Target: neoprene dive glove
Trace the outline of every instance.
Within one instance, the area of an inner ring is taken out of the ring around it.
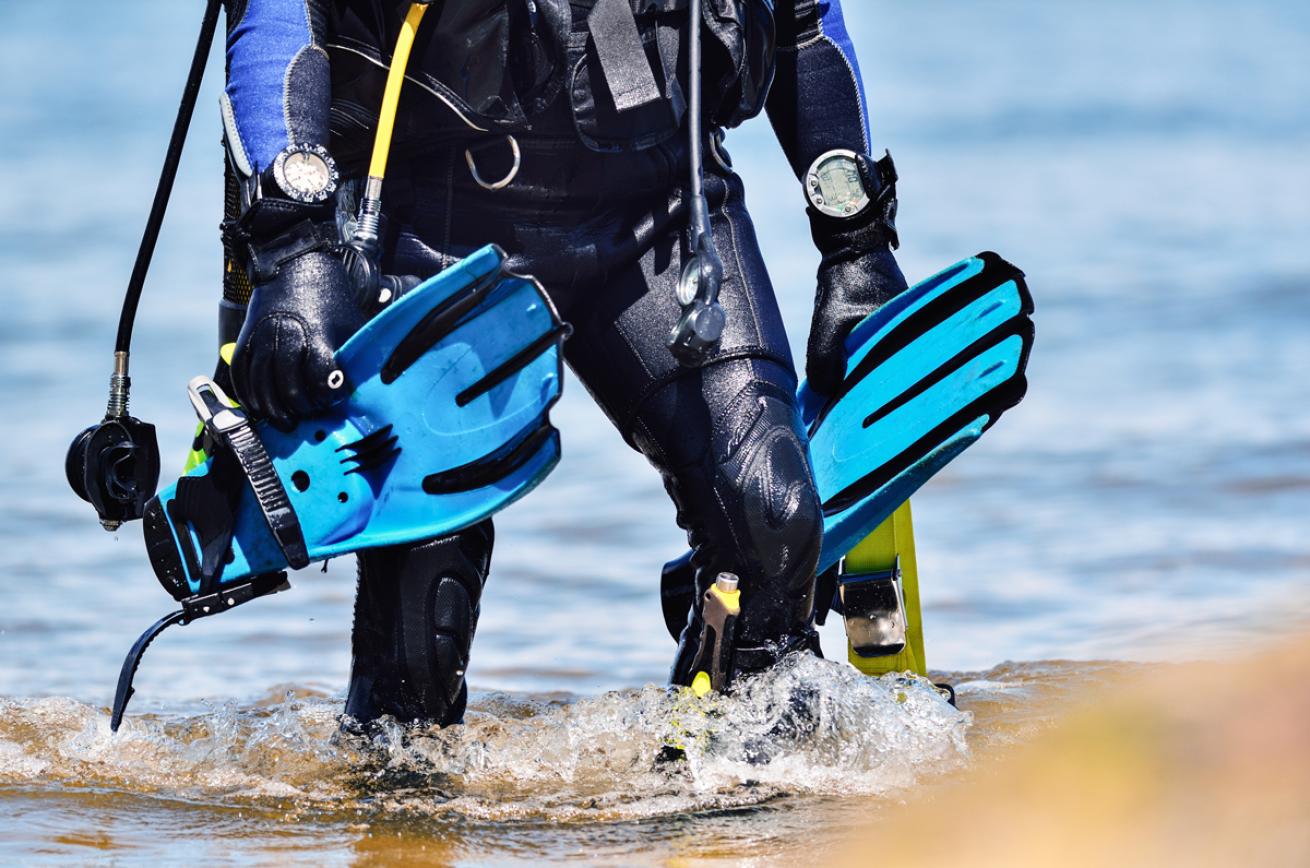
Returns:
[[[897,204],[895,185],[897,177],[890,154],[875,162],[862,154],[856,157],[862,182],[871,200],[868,206],[851,218],[825,216],[811,205],[808,209],[813,240],[822,257],[817,276],[816,302],[807,349],[806,371],[809,385],[823,395],[835,395],[840,388],[846,372],[845,338],[864,317],[907,288],[907,283],[891,251],[900,246],[895,223]]]
[[[305,220],[265,245],[251,245],[251,272],[254,288],[230,368],[237,398],[249,412],[287,430],[298,419],[324,409],[348,393],[334,365],[334,352],[368,320],[356,286],[335,245],[334,231]]]

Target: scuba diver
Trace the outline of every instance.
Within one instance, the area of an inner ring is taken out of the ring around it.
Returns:
[[[123,660],[109,725],[120,727],[143,653],[162,632],[289,588],[287,572],[349,553],[360,563],[345,725],[390,716],[404,723],[457,723],[467,704],[465,674],[493,543],[492,515],[531,492],[559,463],[561,437],[550,421],[567,361],[626,441],[660,471],[692,549],[663,567],[660,596],[666,626],[678,645],[670,680],[700,698],[798,653],[822,653],[814,627],[835,611],[845,620],[849,661],[863,674],[926,673],[909,498],[1024,398],[1034,304],[1021,270],[984,251],[908,287],[895,260],[896,172],[889,155],[873,160],[862,83],[838,3],[798,0],[469,0],[457,4],[208,0],[186,85],[120,314],[105,417],[75,435],[64,464],[69,484],[111,532],[138,518],[154,576],[180,606],[144,630]],[[223,290],[218,371],[186,387],[200,426],[181,478],[161,490],[155,426],[129,414],[132,329],[222,10],[227,9],[227,83],[221,102],[226,150]],[[801,186],[820,261],[804,381],[800,384],[723,131],[766,110]]]
[[[335,402],[334,354],[384,302],[490,243],[506,251],[509,271],[537,278],[572,331],[564,358],[623,438],[659,471],[691,544],[697,599],[682,633],[670,680],[689,685],[704,630],[699,600],[722,572],[738,576],[741,594],[730,658],[730,679],[759,673],[794,652],[818,652],[814,586],[825,524],[797,403],[798,375],[738,176],[723,143],[724,132],[765,110],[799,184],[821,261],[805,366],[811,390],[835,394],[846,371],[845,340],[856,322],[907,288],[895,258],[896,173],[889,156],[874,159],[863,84],[839,0],[706,0],[701,18],[703,98],[689,80],[690,0],[468,0],[431,3],[415,42],[392,138],[391,165],[380,191],[368,188],[368,157],[394,41],[411,4],[389,0],[227,0],[227,83],[221,102],[226,155],[225,273],[220,342],[236,344],[226,382],[245,411],[285,429]],[[403,722],[459,723],[467,702],[466,671],[495,538],[490,519],[460,532],[418,543],[360,550],[346,714],[361,723],[389,714]],[[691,159],[704,147],[703,195],[723,318],[722,335],[701,353],[671,353],[668,338],[686,311],[677,291],[698,219]],[[341,242],[367,231],[378,274]],[[368,228],[357,217],[359,202],[380,192],[383,205]],[[830,203],[815,176],[844,179],[846,197]],[[686,133],[695,110],[705,131],[698,144]]]

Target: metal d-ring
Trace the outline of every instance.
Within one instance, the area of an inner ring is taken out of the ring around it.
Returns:
[[[733,164],[730,156],[724,148],[725,131],[721,128],[716,128],[711,134],[708,141],[710,154],[722,170],[730,175],[733,171]]]
[[[507,174],[500,180],[493,182],[488,182],[482,178],[477,168],[471,146],[466,148],[464,152],[466,163],[473,179],[479,186],[488,191],[497,191],[506,187],[516,178],[521,166],[521,153],[519,145],[514,136],[507,134],[505,137],[510,146],[513,159],[513,165]]]

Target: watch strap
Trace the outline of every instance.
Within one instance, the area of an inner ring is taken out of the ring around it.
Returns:
[[[867,207],[874,215],[885,231],[890,248],[895,251],[900,246],[898,230],[895,224],[898,211],[898,202],[896,186],[899,176],[890,152],[885,150],[884,156],[875,161],[862,155],[857,158],[862,181],[870,198],[870,203]]]

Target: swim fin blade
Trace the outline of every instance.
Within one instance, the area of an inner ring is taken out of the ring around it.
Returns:
[[[321,415],[304,421],[288,432],[246,418],[207,377],[192,381],[191,398],[215,443],[207,459],[153,499],[145,515],[146,541],[152,564],[163,586],[179,600],[227,587],[253,576],[274,573],[366,548],[414,542],[470,527],[529,493],[555,467],[560,455],[559,435],[548,418],[562,385],[561,344],[568,332],[539,283],[504,271],[504,253],[489,245],[408,292],[368,322],[335,355],[350,396]]]
[[[904,291],[860,322],[846,339],[847,372],[839,393],[827,397],[802,384],[798,392],[801,416],[808,433],[815,481],[824,509],[824,537],[818,569],[823,575],[888,519],[922,485],[982,436],[1006,410],[1016,405],[1027,391],[1026,368],[1034,335],[1032,299],[1021,271],[994,253],[984,252],[954,265]],[[689,553],[665,566],[661,593],[667,627],[676,640],[684,625],[696,592]]]
[[[900,294],[858,324],[847,339],[847,375],[837,396],[820,396],[803,383],[798,394],[803,422],[809,431],[812,463],[826,521],[819,571],[832,567],[929,479],[972,444],[1027,392],[1026,369],[1033,339],[1032,300],[1021,271],[993,253],[983,253],[948,268]]]

